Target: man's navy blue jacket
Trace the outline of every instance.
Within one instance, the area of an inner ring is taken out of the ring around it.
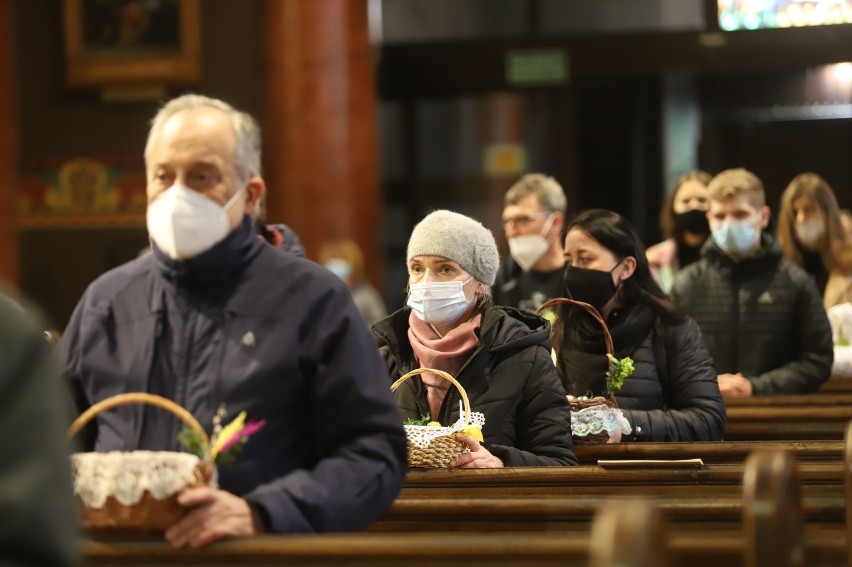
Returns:
[[[387,371],[344,283],[321,266],[269,246],[260,239],[248,218],[227,237],[201,256],[180,262],[169,259],[158,250],[104,274],[87,289],[62,337],[60,352],[80,410],[98,401],[123,392],[145,391],[165,396],[187,409],[210,431],[215,411],[223,403],[228,411],[224,423],[246,410],[249,421],[266,420],[266,426],[248,440],[234,465],[219,467],[220,486],[258,506],[274,532],[343,531],[361,529],[382,515],[401,489],[406,467],[406,447],[401,415],[389,390]],[[176,438],[183,426],[174,416],[155,407],[125,406],[101,414],[87,441],[94,450],[182,450]]]

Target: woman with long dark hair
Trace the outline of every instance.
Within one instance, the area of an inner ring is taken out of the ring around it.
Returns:
[[[709,208],[709,201],[707,197],[707,185],[713,176],[703,170],[695,170],[686,173],[678,178],[665,203],[659,218],[660,227],[666,240],[649,247],[646,252],[652,275],[667,294],[671,288],[678,271],[700,258],[700,249],[710,234],[709,223],[706,215]]]
[[[716,373],[697,326],[661,289],[651,274],[642,242],[633,226],[622,216],[612,211],[595,209],[583,212],[569,222],[565,243],[565,297],[591,304],[605,319],[612,335],[616,358],[631,357],[634,361],[635,371],[615,394],[617,403],[634,430],[629,440],[654,441],[720,440],[723,436],[726,423],[725,407],[716,381]],[[553,337],[558,368],[567,392],[575,396],[603,394],[607,360],[602,327],[588,314],[575,306],[561,305]]]

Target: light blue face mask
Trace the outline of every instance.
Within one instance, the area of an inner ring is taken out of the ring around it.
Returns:
[[[755,248],[758,242],[759,234],[755,227],[754,222],[750,219],[727,221],[712,231],[712,236],[716,244],[725,252],[732,255],[740,256]]]

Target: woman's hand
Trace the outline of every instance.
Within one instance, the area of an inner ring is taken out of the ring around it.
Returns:
[[[501,460],[493,455],[476,440],[469,436],[463,434],[460,438],[470,449],[470,453],[465,453],[453,460],[449,465],[453,468],[503,468],[504,464]]]

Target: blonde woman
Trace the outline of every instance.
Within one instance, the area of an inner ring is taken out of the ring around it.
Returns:
[[[778,226],[778,240],[783,250],[785,258],[803,267],[814,279],[823,297],[823,302],[826,309],[838,304],[852,302],[852,242],[843,227],[841,215],[835,195],[828,183],[816,173],[803,173],[793,179],[782,195]]]

